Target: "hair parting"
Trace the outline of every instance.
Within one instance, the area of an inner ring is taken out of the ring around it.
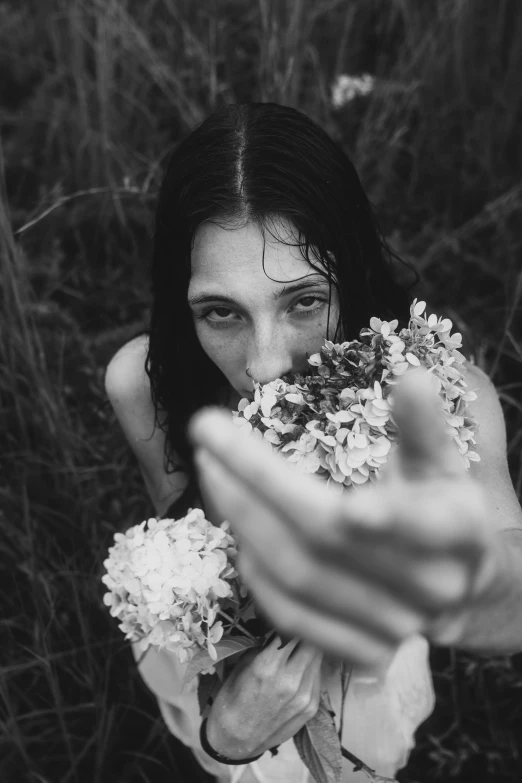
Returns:
[[[340,304],[340,317],[332,339],[354,340],[373,315],[388,320],[397,318],[401,327],[407,325],[411,300],[408,289],[398,283],[393,270],[395,260],[408,267],[419,281],[418,275],[387,246],[355,169],[347,155],[319,125],[297,110],[272,103],[228,104],[196,127],[172,152],[164,175],[157,204],[151,270],[152,305],[146,366],[157,423],[166,432],[166,470],[185,469],[194,487],[195,475],[186,429],[190,416],[203,405],[225,404],[226,379],[200,347],[187,298],[191,272],[191,254],[197,230],[207,220],[232,230],[250,221],[279,240],[299,248],[305,259],[329,281],[328,325],[330,321],[332,285],[337,288]],[[296,231],[291,241],[277,235],[275,218],[284,217]]]

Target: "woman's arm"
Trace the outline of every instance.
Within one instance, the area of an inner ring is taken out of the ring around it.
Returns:
[[[275,640],[263,652],[256,654],[248,667],[245,660],[239,669],[232,672],[217,696],[209,717],[208,735],[216,750],[239,758],[253,755],[288,739],[315,713],[318,704],[321,654],[307,646],[292,655],[296,641],[278,651],[279,640]],[[106,392],[127,440],[135,455],[157,514],[161,515],[180,497],[189,482],[185,473],[167,474],[164,468],[165,433],[154,425],[155,419],[145,361],[147,349],[146,336],[141,336],[124,345],[109,362],[105,378]],[[215,775],[221,766],[205,755],[199,745],[200,716],[194,681],[182,689],[185,666],[169,651],[150,648],[139,666],[141,676],[157,698],[164,718],[172,733],[195,750],[201,763]],[[136,658],[141,657],[137,650],[132,649]]]
[[[155,425],[155,412],[151,397],[150,383],[145,368],[148,340],[147,335],[140,335],[121,347],[110,361],[105,374],[105,389],[118,421],[131,448],[136,457],[147,489],[157,515],[162,516],[173,502],[180,497],[188,482],[186,474],[182,472],[166,473],[164,461],[165,433]]]

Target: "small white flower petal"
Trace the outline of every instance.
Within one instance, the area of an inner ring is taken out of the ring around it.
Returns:
[[[276,396],[268,395],[263,396],[260,406],[263,416],[269,417],[272,409],[277,402]]]
[[[378,334],[380,335],[383,322],[378,318],[373,316],[370,320],[370,326],[372,330]]]

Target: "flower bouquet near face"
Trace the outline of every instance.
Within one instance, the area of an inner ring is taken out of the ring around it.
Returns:
[[[397,444],[398,436],[392,413],[392,391],[401,374],[421,365],[427,369],[440,396],[448,431],[467,466],[479,458],[474,449],[474,421],[467,411],[467,402],[476,399],[463,380],[460,334],[450,335],[451,320],[421,317],[426,303],[413,301],[409,326],[396,335],[397,321],[385,322],[373,317],[358,340],[337,345],[327,341],[319,353],[309,357],[309,374],[295,373],[262,386],[256,383],[253,401],[241,400],[234,421],[257,437],[265,439],[299,470],[323,476],[331,488],[342,491],[379,478],[379,471]],[[212,697],[241,652],[265,644],[271,632],[255,615],[253,603],[236,570],[237,546],[226,522],[217,528],[206,519],[202,510],[194,509],[181,519],[151,519],[115,535],[115,545],[110,548],[102,580],[109,589],[103,600],[119,623],[120,630],[146,654],[151,646],[168,649],[187,665],[185,684],[199,674],[198,697],[203,717],[208,712]],[[343,755],[374,781],[389,781],[341,746],[328,693],[324,690],[317,713],[293,738],[300,756],[318,783],[337,783],[341,780]],[[342,664],[340,670],[343,708],[351,671]]]
[[[330,487],[339,490],[379,480],[380,470],[397,446],[398,432],[393,419],[393,390],[401,375],[423,365],[439,396],[441,410],[446,422],[448,435],[452,437],[466,465],[480,459],[475,450],[474,429],[476,423],[467,410],[467,403],[476,399],[476,394],[467,388],[462,369],[465,358],[459,351],[461,334],[450,335],[452,321],[434,316],[422,317],[426,303],[413,300],[408,327],[396,334],[397,321],[386,322],[374,317],[370,321],[370,327],[361,330],[359,340],[337,344],[327,341],[319,352],[308,359],[310,367],[308,374],[293,373],[262,386],[255,384],[254,401],[240,400],[234,423],[264,438],[299,470],[324,476]]]

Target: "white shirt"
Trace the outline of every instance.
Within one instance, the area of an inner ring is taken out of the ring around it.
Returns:
[[[414,744],[414,734],[418,727],[433,711],[435,699],[429,662],[429,644],[423,636],[416,634],[404,641],[398,649],[388,668],[374,677],[362,676],[353,670],[345,702],[342,745],[380,775],[395,779],[396,772],[405,766]],[[275,757],[268,751],[256,761],[246,765],[226,765],[216,762],[202,750],[199,740],[201,719],[197,697],[197,677],[182,689],[186,664],[181,664],[174,653],[150,647],[139,667],[140,674],[157,699],[161,713],[170,731],[193,752],[201,766],[222,783],[313,783],[313,779],[297,753],[293,740],[281,744]],[[338,664],[323,660],[322,689],[327,688],[336,714],[336,724],[339,729],[341,690]],[[343,760],[342,783],[367,783],[368,778],[363,771],[354,772],[351,762]],[[132,644],[134,655],[137,661],[142,654]]]

